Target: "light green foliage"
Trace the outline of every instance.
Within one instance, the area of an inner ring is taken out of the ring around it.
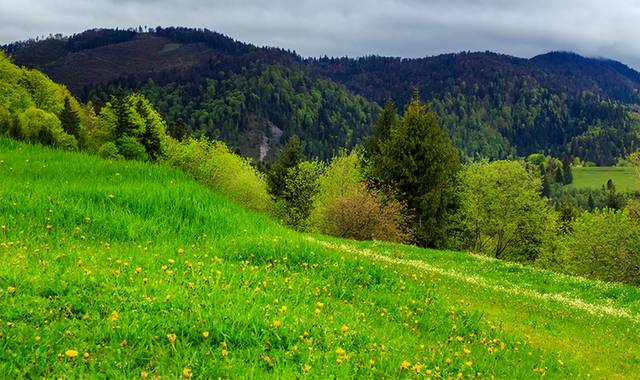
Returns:
[[[544,248],[554,225],[554,216],[540,196],[541,181],[538,175],[527,170],[524,163],[517,161],[496,161],[491,163],[481,162],[468,165],[461,174],[458,190],[459,210],[455,218],[460,229],[462,246],[474,252],[485,254],[497,258],[525,262],[533,262]]]
[[[313,198],[313,209],[310,216],[310,223],[311,229],[317,231],[325,233],[329,233],[329,227],[327,224],[327,209],[328,205],[343,197],[348,196],[359,190],[364,179],[362,164],[362,158],[356,150],[349,153],[342,151],[334,157],[322,174],[318,179],[317,192]]]
[[[172,167],[179,168],[191,175],[196,179],[216,192],[225,196],[243,206],[251,210],[267,213],[272,210],[272,201],[268,193],[264,176],[255,169],[248,160],[231,152],[224,143],[217,141],[211,141],[204,139],[198,140],[189,138],[181,142],[166,140],[164,162]]]
[[[77,148],[77,140],[72,136],[65,133],[61,126],[60,120],[55,115],[40,109],[34,108],[30,108],[19,115],[21,134],[26,141],[34,143],[41,143],[45,145],[52,145],[64,149],[73,149]]]
[[[82,110],[79,104],[70,94],[66,88],[53,82],[41,72],[17,67],[0,51],[0,134],[26,140],[32,143],[40,143],[46,145],[53,145],[66,149],[77,149],[79,137],[84,135],[84,126],[79,118],[74,134],[67,134],[61,125],[60,118],[65,108],[69,112],[80,114]]]
[[[114,142],[107,142],[103,144],[102,144],[98,150],[98,155],[106,159],[124,159],[124,156],[121,155],[118,148]]]
[[[547,265],[550,269],[561,270],[570,273],[606,281],[613,281],[636,285],[640,285],[640,226],[630,217],[628,212],[624,210],[618,211],[609,209],[593,212],[584,212],[573,224],[573,232],[564,239],[563,249],[558,253],[557,267]]]
[[[156,160],[161,157],[163,146],[167,137],[165,131],[165,124],[161,116],[143,96],[138,94],[130,94],[130,95],[114,97],[102,109],[98,118],[98,128],[93,128],[93,136],[99,147],[108,142],[114,142],[118,149],[118,153],[128,159],[135,159],[142,160],[149,159]]]
[[[429,371],[431,378],[492,378],[501,379],[634,378],[640,371],[640,289],[573,278],[458,252],[440,251],[376,242],[356,242],[302,234],[287,230],[265,217],[242,209],[176,170],[141,162],[110,162],[82,153],[62,152],[0,138],[0,280],[0,378],[138,378],[145,371],[149,377],[179,378],[187,367],[195,378],[417,378]],[[72,350],[79,354],[73,359],[65,353]]]

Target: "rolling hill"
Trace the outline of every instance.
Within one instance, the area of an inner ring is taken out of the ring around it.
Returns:
[[[263,216],[245,211],[193,181],[183,173],[148,163],[103,160],[89,155],[28,145],[2,138],[0,146],[0,377],[138,377],[282,377],[453,378],[630,378],[640,373],[640,292],[637,288],[564,276],[465,253],[429,250],[376,242],[357,242],[292,232]]]

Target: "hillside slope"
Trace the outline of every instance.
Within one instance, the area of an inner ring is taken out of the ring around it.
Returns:
[[[259,215],[246,212],[202,187],[181,173],[153,165],[134,162],[110,162],[82,154],[56,151],[0,138],[0,378],[33,377],[84,377],[98,374],[110,378],[146,376],[210,378],[221,377],[390,377],[495,378],[583,378],[587,377],[630,378],[640,373],[640,289],[573,278],[457,252],[435,251],[380,243],[344,241],[292,232]]]
[[[215,32],[185,28],[155,28],[148,32],[103,30],[86,31],[68,38],[16,43],[5,47],[19,64],[37,67],[68,87],[80,98],[104,103],[118,87],[145,93],[175,128],[223,139],[244,153],[259,159],[270,158],[260,153],[261,145],[272,153],[289,135],[298,134],[307,145],[306,154],[327,158],[341,146],[354,146],[365,137],[380,105],[390,98],[402,109],[418,87],[422,97],[430,101],[453,140],[467,158],[487,157],[497,158],[543,152],[566,158],[577,156],[601,165],[615,164],[617,158],[625,156],[639,144],[640,117],[635,113],[640,103],[640,74],[620,62],[582,57],[572,53],[554,52],[527,59],[488,52],[447,54],[417,59],[382,57],[304,59],[284,49],[259,47],[237,41]]]

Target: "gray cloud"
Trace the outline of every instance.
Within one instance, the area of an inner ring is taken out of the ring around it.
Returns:
[[[233,0],[229,1],[203,0],[0,0],[0,44],[55,33],[70,34],[94,27],[124,27],[148,25],[204,27],[224,33],[234,38],[259,45],[278,46],[295,50],[304,56],[357,56],[373,54],[414,57],[469,50],[489,50],[527,57],[553,50],[570,50],[589,56],[602,56],[620,60],[636,68],[640,68],[640,45],[636,40],[636,24],[640,17],[640,3],[635,0],[616,0],[607,2],[592,0],[540,0],[536,1],[512,0],[363,0],[359,1],[331,0],[318,1],[302,0]]]

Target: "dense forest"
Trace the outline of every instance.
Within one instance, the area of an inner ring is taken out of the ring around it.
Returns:
[[[244,154],[259,159],[273,159],[275,151],[294,134],[300,136],[307,156],[331,157],[339,146],[353,147],[367,136],[378,109],[388,99],[393,99],[400,109],[404,108],[416,89],[435,112],[465,161],[483,157],[495,159],[542,153],[568,159],[577,157],[601,165],[612,164],[637,148],[640,120],[637,111],[640,100],[640,74],[619,62],[586,58],[570,53],[555,52],[524,59],[489,52],[449,54],[419,59],[406,59],[374,56],[359,58],[302,58],[293,52],[277,48],[253,46],[205,29],[156,27],[125,30],[92,30],[71,36],[19,42],[4,47],[18,64],[37,67],[57,81],[65,84],[83,101],[91,100],[98,110],[117,89],[145,94],[167,120],[169,132],[178,137],[185,134],[204,135],[224,140]]]

